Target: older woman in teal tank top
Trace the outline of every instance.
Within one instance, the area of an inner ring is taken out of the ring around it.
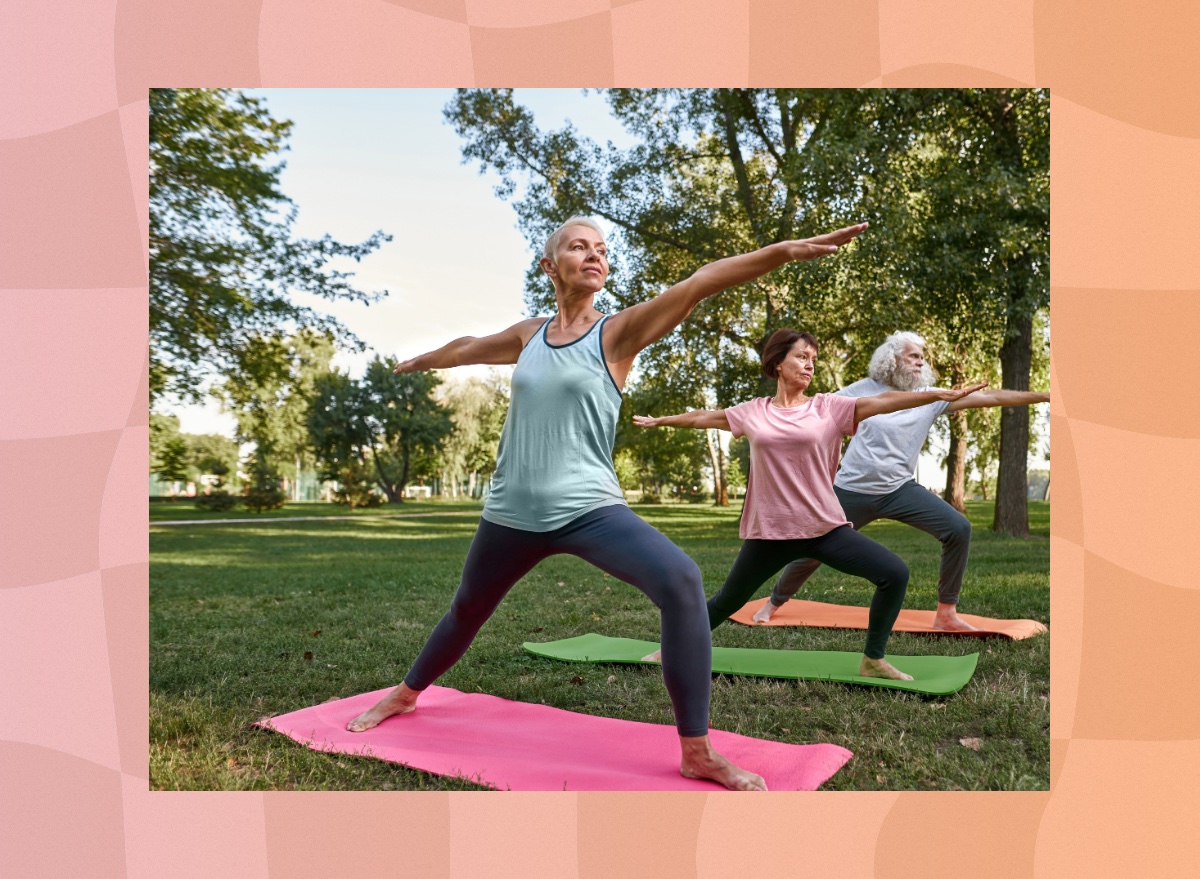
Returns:
[[[734,790],[764,790],[763,778],[731,763],[714,750],[707,735],[712,643],[699,569],[678,547],[627,508],[613,469],[612,451],[622,390],[637,354],[678,326],[701,300],[755,279],[787,263],[827,256],[866,230],[865,223],[808,239],[782,242],[708,264],[655,298],[605,317],[593,305],[606,280],[609,268],[603,231],[588,217],[571,217],[548,238],[540,265],[556,287],[557,314],[527,319],[489,337],[465,337],[397,365],[398,374],[470,364],[515,364],[510,409],[503,429],[492,486],[451,607],[437,625],[403,681],[368,711],[346,724],[355,733],[414,710],[420,693],[458,660],[509,589],[542,559],[561,552],[575,555],[642,590],[660,610],[663,677],[674,710],[681,747],[680,773],[687,777],[708,779]]]

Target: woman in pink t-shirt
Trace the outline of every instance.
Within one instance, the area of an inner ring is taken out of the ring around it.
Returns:
[[[776,396],[759,398],[722,410],[696,410],[680,415],[655,418],[635,415],[634,422],[643,428],[660,426],[727,429],[750,440],[751,470],[740,528],[743,546],[721,590],[707,601],[711,629],[741,607],[762,584],[795,558],[815,558],[837,570],[870,580],[877,586],[870,607],[867,635],[860,675],[905,680],[912,679],[885,660],[885,648],[906,591],[909,568],[891,551],[852,529],[832,488],[843,436],[852,436],[864,418],[941,401],[955,401],[985,386],[981,383],[961,390],[914,392],[893,391],[874,396],[854,398],[828,394],[806,395],[817,356],[817,341],[809,334],[781,328],[768,339],[762,354],[762,372],[778,382]]]

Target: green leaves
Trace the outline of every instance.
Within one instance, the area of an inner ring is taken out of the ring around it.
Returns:
[[[387,293],[361,291],[350,284],[351,273],[329,268],[330,261],[341,256],[359,261],[391,237],[378,231],[359,244],[343,244],[329,236],[304,240],[291,234],[297,208],[278,186],[290,123],[273,119],[261,100],[230,89],[151,89],[150,94],[150,386],[152,399],[164,393],[196,401],[206,379],[215,374],[233,376],[241,365],[242,348],[255,337],[281,336],[305,326],[353,347],[359,343],[334,318],[294,303],[289,292],[302,291],[330,300],[376,301]]]
[[[393,374],[396,360],[375,358],[369,365],[361,382],[335,371],[316,378],[306,424],[324,478],[341,481],[351,475],[358,480],[365,480],[367,470],[373,471],[373,478],[391,502],[401,502],[406,485],[412,480],[434,472],[439,447],[454,429],[449,410],[434,399],[434,391],[441,381],[432,373]]]

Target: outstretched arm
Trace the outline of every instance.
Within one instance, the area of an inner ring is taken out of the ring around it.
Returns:
[[[637,426],[645,428],[659,427],[663,426],[685,428],[716,428],[726,430],[731,430],[724,408],[720,410],[693,410],[683,414],[661,417],[633,416],[633,421]]]
[[[964,409],[1004,406],[1022,406],[1046,402],[1050,402],[1050,394],[1000,389],[989,389],[980,391],[968,397],[963,398],[951,404],[947,411],[952,412]]]
[[[605,359],[615,363],[631,359],[647,346],[667,335],[685,319],[700,301],[730,288],[758,278],[787,263],[814,259],[836,252],[840,246],[854,239],[868,227],[863,223],[807,239],[779,242],[749,253],[718,260],[701,267],[690,277],[674,285],[653,299],[629,307],[610,318],[606,326],[605,345]]]
[[[400,374],[474,364],[486,364],[499,365],[516,363],[523,347],[544,322],[546,318],[532,318],[520,322],[498,333],[483,337],[460,337],[437,349],[401,362],[394,368],[394,373]]]
[[[968,397],[986,387],[986,383],[978,383],[962,389],[946,390],[936,390],[917,392],[891,391],[872,396],[855,398],[855,424],[873,416],[917,407],[939,401],[957,401]]]

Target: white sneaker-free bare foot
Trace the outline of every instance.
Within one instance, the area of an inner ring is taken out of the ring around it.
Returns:
[[[713,749],[708,736],[696,737],[680,737],[682,755],[681,760],[680,774],[686,778],[711,780],[731,790],[754,791],[767,791],[766,782],[759,775],[737,767]]]
[[[361,732],[373,728],[388,717],[410,713],[415,709],[420,692],[411,689],[403,682],[391,691],[371,708],[346,724],[346,729],[351,732]]]
[[[661,663],[661,650],[657,650],[641,658],[641,661],[650,662]]]
[[[860,664],[859,675],[863,677],[871,677],[895,680],[913,680],[912,676],[898,670],[884,659],[872,659],[864,655]]]
[[[934,617],[933,628],[938,630],[954,632],[971,631],[977,631],[977,628],[963,620],[957,614],[956,605],[939,603]]]
[[[775,614],[780,609],[768,599],[766,603],[753,615],[752,622],[756,624],[764,624],[770,621]]]

